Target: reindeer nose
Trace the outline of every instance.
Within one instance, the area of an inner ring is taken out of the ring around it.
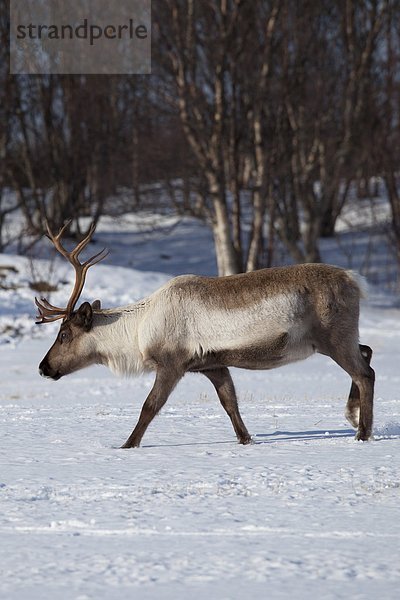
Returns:
[[[44,377],[46,378],[50,378],[57,381],[58,380],[62,377],[62,374],[58,371],[54,370],[49,364],[46,358],[44,358],[40,364],[39,367],[39,374]]]
[[[49,377],[50,375],[49,370],[49,366],[46,360],[47,359],[43,359],[39,366],[39,374],[43,377]]]
[[[39,372],[40,376],[45,377],[46,375],[45,371],[43,367],[43,363],[40,363],[39,368]]]

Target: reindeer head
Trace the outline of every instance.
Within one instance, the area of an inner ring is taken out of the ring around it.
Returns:
[[[98,300],[91,304],[84,302],[76,311],[75,308],[83,289],[87,272],[90,267],[104,259],[108,255],[108,251],[104,249],[84,262],[79,262],[79,255],[89,243],[95,230],[94,224],[92,224],[87,235],[72,251],[68,252],[61,243],[61,238],[69,222],[62,228],[56,236],[52,233],[47,223],[48,236],[58,251],[75,267],[75,284],[66,308],[61,308],[51,305],[44,297],[39,300],[35,297],[35,302],[39,312],[36,323],[41,324],[55,321],[59,319],[63,320],[55,342],[39,365],[39,373],[43,376],[57,380],[66,375],[94,363],[96,359],[94,350],[91,346],[90,341],[85,334],[91,330],[93,318],[93,310],[100,310],[100,304]]]

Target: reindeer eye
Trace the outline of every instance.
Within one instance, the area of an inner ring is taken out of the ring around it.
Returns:
[[[68,332],[66,331],[61,331],[59,335],[59,341],[62,343],[68,341],[69,337]]]

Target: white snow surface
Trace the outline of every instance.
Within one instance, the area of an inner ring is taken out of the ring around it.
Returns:
[[[23,287],[0,291],[0,408],[1,430],[0,455],[0,599],[62,599],[166,599],[307,598],[342,599],[397,598],[400,581],[400,416],[399,369],[400,313],[388,296],[375,294],[362,305],[361,341],[373,346],[376,378],[374,441],[354,442],[354,432],[343,416],[350,383],[348,376],[327,357],[319,356],[269,372],[231,370],[237,387],[242,416],[255,441],[252,445],[241,447],[210,383],[202,375],[187,375],[178,385],[159,417],[151,424],[139,449],[119,450],[133,428],[153,380],[151,374],[121,381],[103,367],[90,368],[53,383],[38,377],[37,366],[53,341],[57,325],[33,326],[33,292],[25,285],[29,277],[28,261],[20,256],[0,255],[0,264],[12,264],[19,269],[6,280]],[[105,306],[122,305],[147,295],[168,279],[167,271],[156,273],[162,246],[174,273],[180,273],[185,260],[200,272],[202,248],[192,241],[196,226],[187,224],[187,246],[171,248],[168,237],[139,244],[152,271],[131,269],[117,249],[114,264],[103,263],[90,271],[84,299],[102,298]],[[69,282],[50,298],[53,303],[65,302],[71,286]],[[207,248],[204,273],[212,272],[211,252]],[[113,253],[119,239],[117,230],[107,240]]]

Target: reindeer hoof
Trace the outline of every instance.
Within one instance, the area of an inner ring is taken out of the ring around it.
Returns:
[[[138,443],[126,441],[120,448],[121,449],[127,449],[132,448],[139,447],[140,444]]]
[[[369,432],[367,432],[363,430],[359,430],[356,432],[355,439],[357,441],[367,441],[371,439],[372,438],[372,434],[369,430]]]
[[[239,438],[239,443],[243,445],[247,445],[253,443],[252,437],[249,435],[242,438]]]

